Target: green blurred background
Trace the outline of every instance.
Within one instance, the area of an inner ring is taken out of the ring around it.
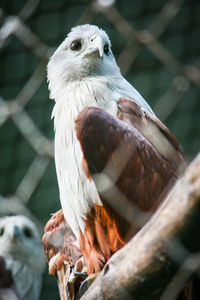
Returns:
[[[144,0],[126,1],[103,0],[95,1],[79,0],[45,0],[41,1],[31,0],[0,0],[0,89],[0,151],[1,155],[0,164],[0,215],[19,213],[23,213],[33,218],[41,230],[51,214],[60,208],[59,197],[53,158],[53,123],[51,119],[51,113],[54,103],[50,99],[46,79],[46,66],[48,58],[64,38],[71,28],[77,24],[92,23],[104,28],[111,38],[113,51],[124,75],[144,97],[155,111],[158,116],[171,130],[175,134],[183,148],[188,162],[198,153],[200,144],[200,102],[199,98],[200,74],[200,1],[190,0],[186,1]],[[44,275],[41,299],[59,299],[55,277],[47,275],[47,269]]]

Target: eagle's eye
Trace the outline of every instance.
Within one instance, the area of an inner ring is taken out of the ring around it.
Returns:
[[[4,227],[0,228],[0,235],[1,237],[4,233],[4,228],[2,228]]]
[[[109,46],[110,45],[106,44],[104,46],[104,52],[107,56],[109,52]]]
[[[70,46],[70,49],[74,51],[80,50],[82,45],[81,40],[76,40],[72,42]]]
[[[31,238],[33,235],[32,229],[31,231],[28,227],[24,227],[23,232],[26,237]]]

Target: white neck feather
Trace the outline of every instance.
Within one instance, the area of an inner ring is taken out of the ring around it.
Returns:
[[[83,157],[79,142],[77,139],[75,131],[75,120],[78,114],[84,107],[89,106],[98,107],[102,108],[116,116],[117,112],[117,104],[116,102],[119,97],[119,94],[114,92],[111,88],[104,86],[108,84],[105,79],[98,80],[94,78],[89,78],[91,79],[71,83],[64,88],[61,94],[57,89],[56,101],[52,116],[54,117],[55,135],[55,158],[57,175],[60,193],[60,198],[65,217],[78,239],[80,230],[84,231],[84,219],[95,203],[101,205],[101,200],[100,200],[93,181],[89,181],[83,172],[81,166],[82,159]],[[109,102],[105,101],[110,98]]]
[[[77,238],[79,238],[79,232],[84,230],[84,219],[95,203],[102,205],[97,192],[95,185],[93,181],[89,181],[83,172],[81,166],[83,155],[75,131],[75,120],[79,112],[84,108],[88,106],[99,107],[115,116],[117,115],[117,100],[121,97],[126,97],[133,100],[144,108],[152,112],[149,106],[138,92],[118,73],[117,76],[113,75],[113,78],[109,78],[109,83],[106,77],[101,76],[95,77],[89,77],[80,81],[71,82],[67,84],[61,81],[51,89],[51,95],[56,101],[52,116],[54,118],[55,134],[55,158],[57,175],[60,193],[60,199],[65,217],[71,227]]]

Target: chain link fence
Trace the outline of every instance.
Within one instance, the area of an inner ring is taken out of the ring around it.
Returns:
[[[11,0],[2,0],[0,6],[0,51],[1,61],[0,84],[0,139],[1,151],[0,170],[1,174],[0,187],[0,216],[15,213],[21,213],[30,216],[38,225],[41,230],[48,219],[50,214],[56,211],[60,206],[58,190],[53,157],[53,123],[50,119],[54,102],[50,100],[46,80],[46,67],[48,59],[72,27],[78,24],[93,23],[105,29],[111,38],[113,51],[123,74],[145,98],[149,103],[159,118],[171,129],[178,139],[184,150],[188,162],[199,152],[200,110],[199,94],[200,82],[200,17],[200,2],[193,0],[174,0],[170,1],[162,0],[147,1],[143,0],[131,1],[98,0],[94,1],[80,0],[42,0]],[[41,299],[58,299],[56,281],[45,272]]]

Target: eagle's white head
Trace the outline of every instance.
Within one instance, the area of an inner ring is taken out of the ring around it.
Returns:
[[[38,232],[37,228],[31,220],[24,216],[11,216],[9,217],[5,217],[0,220],[0,256],[7,257],[11,257],[16,260],[21,261],[33,268],[38,270],[38,272],[42,272],[44,268],[45,264],[41,241]]]
[[[109,76],[114,74],[112,73],[119,73],[119,69],[117,65],[113,54],[111,48],[111,43],[108,36],[105,31],[101,29],[94,25],[87,24],[72,28],[71,32],[67,36],[66,38],[58,48],[52,56],[48,65],[48,78],[50,82],[50,89],[53,82],[58,77],[66,83],[66,84],[73,81],[81,80],[87,77],[94,76]]]
[[[94,25],[87,24],[74,27],[52,56],[48,64],[48,77],[50,94],[50,98],[57,100],[62,97],[66,91],[66,87],[73,87],[78,83],[85,81],[93,81],[92,87],[98,86],[98,82],[104,83],[100,88],[102,94],[106,93],[103,97],[105,101],[115,101],[120,97],[126,97],[133,100],[144,108],[148,110],[152,113],[152,110],[140,94],[136,90],[122,75],[112,52],[110,39],[105,31]],[[113,99],[110,99],[112,95],[107,95],[107,87],[113,92]]]

